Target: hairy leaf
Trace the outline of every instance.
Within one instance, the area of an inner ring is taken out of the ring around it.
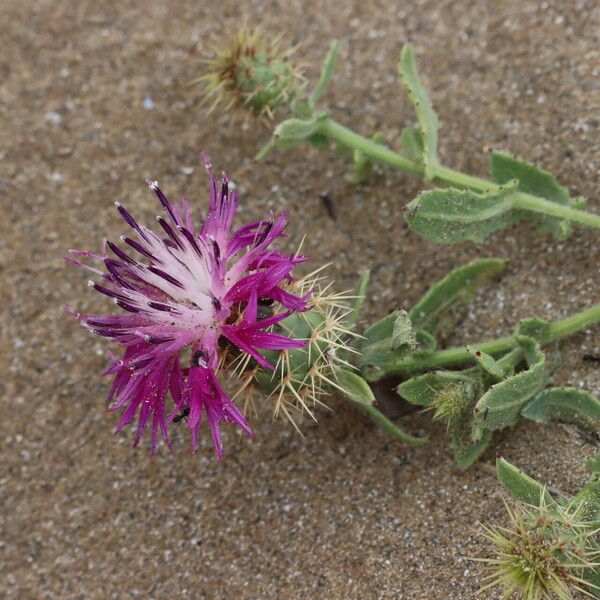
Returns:
[[[543,498],[546,505],[551,506],[556,503],[548,491],[539,483],[503,458],[499,458],[496,463],[496,468],[497,476],[502,486],[515,498],[531,506],[540,506],[540,500]]]
[[[407,43],[402,50],[398,68],[401,79],[407,90],[414,107],[421,128],[423,143],[422,162],[425,167],[426,178],[430,180],[435,176],[435,168],[438,164],[437,151],[438,125],[438,119],[427,93],[420,80],[414,58],[412,47]]]
[[[362,272],[353,293],[353,297],[352,310],[346,320],[345,324],[350,330],[357,324],[363,307],[370,276],[370,270],[367,270]]]
[[[339,43],[336,39],[331,42],[330,48],[324,60],[318,82],[310,96],[309,100],[314,105],[322,96],[325,92],[330,81],[335,67],[339,47]]]
[[[552,174],[529,163],[520,160],[508,154],[500,152],[491,153],[490,161],[492,178],[496,183],[503,184],[516,179],[519,183],[519,190],[534,195],[539,196],[562,205],[570,205],[568,190],[559,184]],[[544,215],[532,215],[528,218],[536,218],[540,223],[539,228],[541,232],[550,233],[559,239],[566,239],[571,232],[571,225],[567,222],[558,218]]]
[[[529,364],[529,368],[494,385],[479,399],[474,410],[474,421],[478,426],[491,430],[500,429],[514,424],[518,419],[521,409],[547,385],[547,376],[545,370],[545,357],[536,342],[530,338],[524,338],[519,340],[523,347]]]
[[[484,430],[478,438],[474,440],[469,427],[464,425],[460,425],[452,428],[452,440],[451,444],[455,460],[459,468],[464,470],[470,467],[481,455],[488,447],[492,438],[491,432]]]
[[[491,280],[501,274],[505,268],[505,261],[498,259],[476,259],[466,265],[454,269],[432,287],[416,304],[408,314],[415,328],[434,333],[437,329],[441,319],[450,310],[454,311],[468,304],[474,296],[477,289],[485,285]]]
[[[510,185],[481,194],[471,191],[452,188],[430,190],[421,194],[407,205],[405,217],[410,226],[418,233],[430,241],[441,244],[452,244],[465,241],[482,242],[493,232],[518,221],[522,216],[519,211],[513,210],[513,201],[511,197],[515,190],[515,185]]]
[[[503,369],[502,365],[491,356],[477,349],[477,348],[468,346],[467,349],[474,357],[481,368],[496,381],[500,381],[507,376],[507,372]]]
[[[528,419],[541,423],[547,423],[553,421],[562,421],[576,424],[592,431],[600,431],[600,401],[588,392],[577,388],[568,387],[562,388],[557,387],[544,390],[522,409],[521,414]]]
[[[407,127],[402,130],[401,137],[401,144],[407,157],[414,162],[418,163],[422,163],[424,150],[423,134],[417,129],[411,127]]]
[[[404,382],[397,386],[396,390],[398,394],[412,404],[427,407],[431,406],[438,401],[440,393],[445,389],[456,384],[463,385],[467,394],[472,398],[476,382],[470,375],[459,372],[451,371],[436,371],[414,377]]]
[[[356,403],[366,405],[372,405],[375,401],[375,397],[370,387],[365,380],[355,373],[347,369],[339,368],[335,368],[335,381],[337,389],[348,399]]]

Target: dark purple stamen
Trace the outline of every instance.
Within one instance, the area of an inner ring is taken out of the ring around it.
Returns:
[[[177,312],[174,308],[162,303],[154,301],[148,301],[148,306],[152,308],[160,311],[172,313],[173,312]]]
[[[158,276],[164,279],[173,285],[181,289],[184,289],[184,285],[175,278],[169,274],[162,270],[153,266],[149,266],[148,270]]]
[[[184,236],[199,256],[202,256],[202,253],[193,235],[187,228],[181,226],[177,228]]]
[[[129,289],[134,289],[134,286],[132,285],[123,278],[118,271],[119,268],[124,268],[125,265],[113,259],[107,258],[104,261],[105,265],[111,276],[114,280],[122,286]]]
[[[183,246],[179,238],[173,229],[163,218],[159,216],[157,220],[161,226],[167,234],[180,249],[183,250]]]
[[[133,248],[141,254],[145,256],[151,260],[155,262],[162,262],[140,244],[134,240],[123,235],[122,240]]]
[[[148,238],[141,228],[137,222],[132,216],[118,201],[115,205],[123,218],[127,223],[141,235],[143,239],[149,242]]]
[[[155,185],[150,186],[154,191],[162,205],[164,209],[167,213],[174,224],[177,225],[178,221],[169,202],[167,198],[160,188]],[[150,184],[148,180],[146,181]]]
[[[221,309],[222,305],[219,299],[215,297],[212,297],[212,303],[215,310],[220,311]]]
[[[126,262],[130,264],[136,264],[136,262],[117,246],[112,242],[107,240],[107,244],[113,253],[121,259]]]
[[[139,309],[131,305],[118,299],[117,298],[116,303],[116,304],[128,312],[137,313],[139,312]]]
[[[122,294],[100,285],[95,282],[91,282],[90,285],[97,291],[107,296],[112,298],[116,298],[125,301],[129,299]]]
[[[220,248],[216,240],[212,240],[213,250],[214,259],[217,264],[218,265],[220,261]]]

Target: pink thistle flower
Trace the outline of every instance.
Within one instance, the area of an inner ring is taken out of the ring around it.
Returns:
[[[308,310],[307,298],[292,295],[281,286],[292,280],[292,270],[305,258],[281,254],[270,248],[276,239],[284,236],[286,214],[231,230],[238,203],[236,191],[230,191],[227,178],[223,173],[220,190],[208,160],[204,157],[210,180],[210,196],[208,214],[198,231],[194,229],[189,202],[184,198],[180,205],[169,201],[154,180],[147,183],[159,199],[166,215],[156,217],[161,229],[160,234],[138,223],[119,202],[115,206],[136,236],[120,238],[129,247],[127,252],[112,242],[105,241],[101,255],[71,249],[72,254],[97,261],[99,269],[72,258],[66,260],[101,277],[103,282],[89,281],[90,287],[111,298],[126,313],[105,315],[81,314],[65,307],[92,333],[109,338],[124,348],[123,358],[115,358],[105,374],[114,377],[109,394],[110,410],[123,409],[115,434],[138,416],[134,447],[138,444],[147,426],[151,422],[152,455],[156,453],[160,435],[171,450],[167,427],[181,414],[187,415],[193,453],[197,447],[203,413],[210,429],[217,456],[222,459],[221,423],[235,423],[249,436],[253,435],[244,416],[224,391],[217,376],[220,359],[232,346],[249,355],[263,367],[273,369],[258,349],[279,350],[303,347],[305,341],[292,339],[272,331],[272,327],[292,312]],[[268,302],[281,307],[271,317],[259,319],[259,303]],[[187,348],[191,357],[187,365],[183,363],[183,352]],[[167,395],[173,402],[171,413],[167,415]]]

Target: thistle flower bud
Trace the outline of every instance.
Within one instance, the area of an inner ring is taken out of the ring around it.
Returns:
[[[597,530],[593,523],[577,520],[577,506],[547,505],[542,494],[539,506],[518,506],[513,510],[505,503],[510,522],[509,527],[485,526],[482,534],[495,546],[496,557],[491,559],[477,559],[489,564],[492,570],[487,583],[480,591],[499,585],[504,587],[503,598],[515,597],[525,600],[540,600],[544,598],[557,598],[561,600],[572,600],[575,590],[588,594],[592,591],[585,575],[599,566],[600,551],[594,540]]]
[[[191,81],[189,85],[202,85],[205,103],[210,104],[209,112],[219,105],[228,110],[237,105],[248,109],[258,116],[266,115],[270,118],[278,107],[290,104],[298,95],[303,86],[303,79],[299,70],[290,60],[293,49],[281,50],[281,35],[267,41],[263,35],[263,31],[259,28],[252,30],[244,27],[223,47],[216,50],[215,57],[206,61],[207,71],[204,75]]]
[[[281,333],[306,341],[306,345],[299,349],[273,350],[261,351],[265,358],[276,367],[274,371],[267,371],[251,364],[247,359],[234,370],[238,379],[243,381],[234,397],[244,394],[246,401],[245,410],[256,409],[256,400],[266,398],[273,402],[273,413],[275,417],[285,416],[298,429],[297,421],[305,414],[316,420],[313,410],[318,407],[327,408],[326,399],[338,388],[336,367],[354,368],[347,361],[348,353],[357,353],[348,344],[355,334],[346,325],[346,319],[352,310],[346,301],[351,297],[341,293],[328,294],[329,285],[323,286],[321,277],[312,274],[290,285],[290,292],[300,297],[311,295],[308,304],[310,310],[293,313],[278,324]]]

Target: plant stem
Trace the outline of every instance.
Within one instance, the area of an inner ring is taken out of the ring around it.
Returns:
[[[330,118],[326,118],[321,121],[318,131],[330,139],[347,148],[360,150],[373,161],[390,166],[398,170],[415,175],[421,178],[425,178],[425,170],[424,166],[407,158],[385,146],[358,134]],[[514,208],[554,216],[592,228],[600,228],[600,216],[549,201],[541,197],[522,192],[516,192],[511,198]],[[435,165],[434,169],[433,182],[445,184],[456,188],[467,189],[480,193],[498,189],[499,185],[485,179],[463,173],[442,165]]]
[[[374,406],[365,404],[353,403],[358,409],[365,413],[381,428],[393,436],[403,441],[412,445],[422,445],[428,443],[427,438],[422,438],[413,436],[405,432],[399,428],[379,410]]]
[[[411,356],[383,365],[379,371],[364,375],[370,381],[375,381],[389,375],[408,374],[419,371],[423,371],[434,368],[450,367],[474,361],[473,356],[465,347],[457,347],[435,352],[425,357]],[[551,324],[541,343],[546,344],[562,339],[589,326],[600,321],[600,303],[589,309],[582,311],[555,323]],[[485,353],[492,355],[502,354],[510,351],[517,347],[516,335],[503,337],[495,340],[470,345]]]

